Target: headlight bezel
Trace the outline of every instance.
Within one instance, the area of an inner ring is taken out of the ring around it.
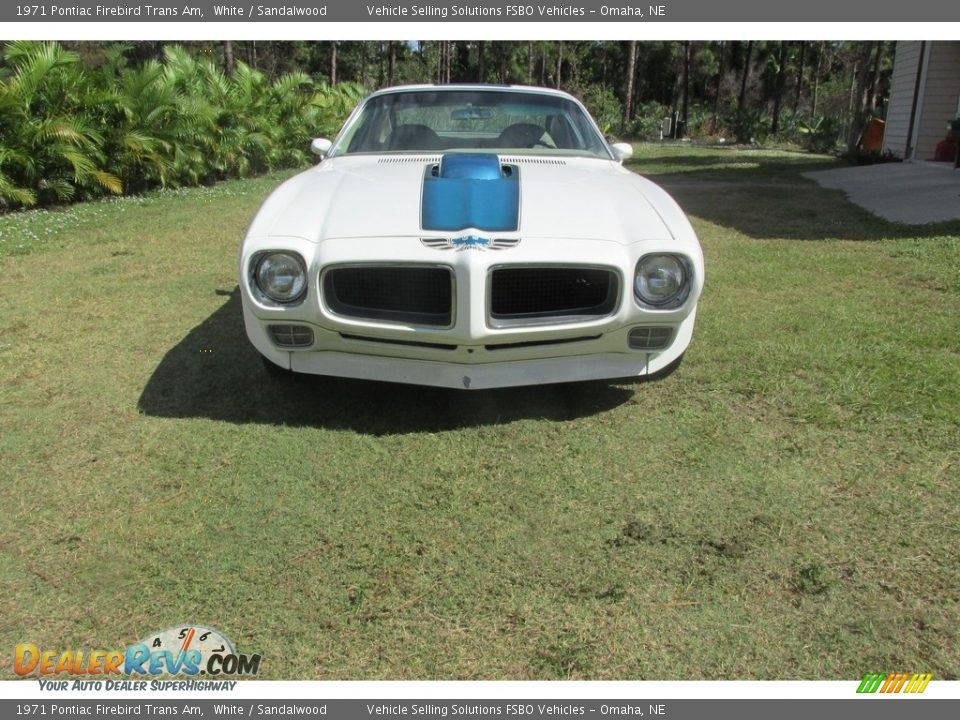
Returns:
[[[249,278],[250,286],[260,302],[266,305],[277,307],[289,307],[301,304],[307,296],[309,285],[306,262],[300,253],[294,250],[284,248],[261,250],[251,256],[249,263]],[[273,292],[261,281],[261,271],[266,261],[270,258],[279,255],[285,256],[293,260],[299,268],[300,276],[299,288],[296,294],[287,296]]]
[[[654,252],[642,255],[635,264],[632,284],[634,299],[642,308],[653,310],[674,310],[684,305],[690,295],[693,284],[694,272],[692,261],[687,257],[678,253],[664,252]],[[671,295],[661,299],[650,296],[645,296],[640,290],[638,281],[641,275],[641,267],[655,258],[667,258],[675,262],[681,273],[678,290]]]

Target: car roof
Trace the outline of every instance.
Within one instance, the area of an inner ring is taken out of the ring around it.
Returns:
[[[474,91],[513,92],[520,92],[534,94],[547,95],[575,100],[572,95],[557,89],[541,87],[520,85],[503,85],[478,83],[474,84],[465,83],[457,84],[415,84],[395,86],[381,89],[371,94],[370,97],[374,97],[388,94],[423,91],[438,92]]]

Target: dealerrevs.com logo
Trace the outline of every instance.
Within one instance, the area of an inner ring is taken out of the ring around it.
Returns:
[[[248,655],[238,653],[225,635],[210,627],[185,624],[160,630],[121,650],[108,651],[60,650],[43,648],[31,643],[20,643],[15,647],[13,668],[16,675],[47,677],[65,676],[69,678],[102,676],[149,677],[182,675],[215,677],[254,676],[258,674],[262,657],[258,654]]]

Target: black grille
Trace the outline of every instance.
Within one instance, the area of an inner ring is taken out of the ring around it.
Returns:
[[[323,293],[328,307],[337,314],[361,318],[428,325],[447,326],[452,325],[452,273],[446,268],[423,267],[357,266],[329,269],[324,276]]]
[[[572,320],[578,317],[597,317],[610,314],[615,310],[618,294],[618,276],[612,271],[594,268],[510,268],[493,270],[491,289],[491,318],[496,321],[534,321],[538,319],[561,318]]]

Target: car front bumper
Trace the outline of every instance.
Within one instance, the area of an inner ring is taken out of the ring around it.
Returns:
[[[640,378],[666,368],[683,354],[691,340],[702,279],[702,257],[691,252],[695,281],[685,305],[670,311],[641,308],[632,297],[632,272],[639,257],[650,252],[677,252],[658,243],[628,246],[607,242],[556,241],[526,241],[515,250],[504,252],[436,252],[415,239],[363,243],[326,240],[318,246],[290,238],[284,244],[263,240],[241,258],[241,292],[247,336],[260,353],[274,364],[295,372],[464,389],[477,389],[620,378]],[[333,312],[324,300],[321,278],[325,268],[353,262],[437,265],[449,268],[454,278],[455,316],[449,327],[418,327],[412,324],[343,316]],[[555,260],[550,265],[605,267],[620,276],[619,298],[614,309],[601,317],[503,327],[490,325],[488,274],[497,267],[542,265],[548,249]],[[296,250],[306,259],[310,289],[303,303],[290,307],[269,307],[260,301],[251,286],[249,259],[254,251],[271,248]],[[280,347],[271,333],[270,326],[280,324],[311,331],[310,344],[295,348]],[[630,332],[639,328],[657,328],[669,334],[669,342],[654,349],[631,347]]]

